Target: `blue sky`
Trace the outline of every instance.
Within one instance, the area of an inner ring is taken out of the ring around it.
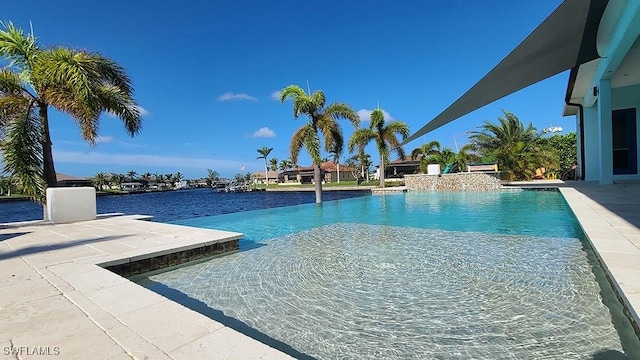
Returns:
[[[92,176],[98,172],[182,173],[188,178],[204,177],[208,167],[226,176],[234,176],[244,164],[245,172],[264,169],[256,149],[266,146],[274,148],[270,157],[289,158],[289,140],[304,119],[293,120],[291,102],[280,103],[272,96],[290,83],[325,92],[328,102],[344,101],[365,115],[378,104],[394,119],[405,121],[413,133],[451,104],[511,51],[560,4],[561,0],[533,1],[494,0],[410,1],[298,1],[294,0],[138,1],[40,1],[37,7],[26,1],[13,1],[3,4],[1,19],[28,29],[30,21],[42,46],[63,45],[102,53],[124,66],[135,84],[135,97],[144,113],[143,131],[133,138],[128,137],[120,121],[104,114],[100,126],[101,141],[93,148],[83,142],[76,124],[66,115],[52,111],[51,123],[56,171],[79,176]],[[561,116],[568,71],[508,96],[415,140],[404,148],[409,151],[432,139],[454,149],[467,143],[467,132],[475,129],[485,120],[495,121],[505,108],[540,129],[553,125],[563,127],[564,133],[575,130],[575,120]],[[346,138],[354,131],[346,120],[342,127]],[[311,164],[303,148],[299,164]],[[372,146],[366,150],[377,160],[378,154]]]

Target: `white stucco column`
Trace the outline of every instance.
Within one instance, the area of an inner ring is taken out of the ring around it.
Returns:
[[[600,171],[599,182],[602,185],[609,185],[613,184],[613,164],[612,141],[612,117],[611,94],[611,83],[610,79],[600,79],[598,89],[599,89],[597,102],[598,112],[599,146]]]
[[[598,111],[597,104],[591,107],[584,107],[584,140],[585,162],[584,166],[585,174],[585,181],[598,181],[600,176],[600,149]]]

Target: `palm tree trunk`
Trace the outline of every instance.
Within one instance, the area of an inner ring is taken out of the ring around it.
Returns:
[[[338,159],[337,168],[337,183],[340,183],[340,166],[339,161]]]
[[[57,187],[57,178],[52,155],[52,145],[48,123],[48,108],[46,104],[39,104],[39,114],[42,130],[42,138],[43,158],[44,170],[43,168],[45,182],[47,187]]]
[[[380,160],[379,176],[380,182],[380,187],[385,187],[385,172],[384,155],[381,155]]]
[[[322,203],[322,189],[321,172],[320,165],[316,164],[314,164],[314,179],[315,187],[316,203],[318,204]]]
[[[268,184],[268,175],[267,160],[265,155],[265,190]]]

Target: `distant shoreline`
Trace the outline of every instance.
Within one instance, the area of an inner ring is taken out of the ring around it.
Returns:
[[[323,187],[322,192],[330,191],[370,191],[377,186],[366,185],[358,186],[346,185],[348,186],[337,186]],[[291,186],[291,187],[284,186],[277,188],[267,188],[266,192],[311,192],[316,191],[314,187]],[[131,195],[149,193],[157,193],[177,191],[184,191],[182,190],[166,190],[162,191],[150,191],[128,192],[96,192],[97,197],[114,195],[118,196],[123,195]],[[27,196],[16,196],[8,197],[2,196],[0,199],[0,203],[5,202],[30,201],[32,200]],[[186,190],[205,189],[207,188],[195,188],[193,189],[188,189]]]

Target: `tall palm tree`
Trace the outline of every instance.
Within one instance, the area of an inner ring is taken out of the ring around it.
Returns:
[[[486,121],[480,127],[480,131],[471,131],[469,138],[473,147],[477,149],[481,155],[496,159],[501,170],[510,172],[518,180],[530,178],[535,173],[535,169],[555,162],[556,153],[550,147],[548,143],[530,122],[527,127],[513,114],[505,110],[504,117],[498,117],[498,124]]]
[[[334,148],[330,148],[328,151],[331,156],[332,154],[333,159],[331,160],[336,164],[337,172],[337,183],[340,183],[340,162],[339,164],[341,152]]]
[[[429,158],[437,153],[439,153],[441,149],[441,144],[437,141],[430,141],[432,142],[426,143],[415,149],[411,153],[411,159],[415,161],[416,160],[420,160],[420,170],[423,174],[427,172],[427,166],[429,162]]]
[[[360,121],[355,111],[345,103],[336,102],[326,105],[325,94],[319,90],[308,95],[300,86],[291,85],[284,88],[280,93],[280,99],[283,104],[286,99],[291,99],[293,103],[293,115],[296,120],[302,115],[306,116],[308,120],[306,124],[299,128],[293,135],[290,146],[290,155],[292,163],[297,163],[301,147],[305,147],[313,162],[316,203],[322,203],[322,189],[320,163],[321,165],[321,140],[318,132],[322,133],[325,151],[332,148],[342,153],[344,142],[341,128],[336,120],[342,119],[349,120],[357,129]]]
[[[44,49],[39,46],[34,35],[25,33],[11,23],[3,23],[4,30],[0,30],[0,57],[10,65],[0,71],[0,102],[3,110],[0,123],[5,123],[10,120],[4,136],[8,139],[3,145],[3,156],[6,170],[21,178],[21,182],[39,193],[39,200],[44,201],[44,188],[58,186],[53,159],[48,112],[50,106],[71,116],[79,126],[84,140],[93,145],[98,135],[100,115],[104,112],[109,112],[122,120],[127,131],[132,137],[141,130],[142,120],[139,107],[134,99],[131,81],[122,67],[111,60],[97,53],[63,47],[57,47]],[[40,185],[36,179],[39,175],[42,180]]]
[[[269,161],[269,170],[273,171],[277,171],[278,169],[278,159],[276,158],[271,158]]]
[[[365,128],[359,129],[354,132],[349,140],[349,151],[353,152],[356,147],[363,148],[371,141],[375,141],[380,157],[380,186],[384,188],[385,184],[384,174],[387,163],[388,165],[390,151],[395,150],[400,158],[404,158],[405,154],[397,135],[401,136],[402,140],[406,139],[409,135],[409,128],[406,123],[399,121],[394,121],[390,122],[385,126],[384,114],[382,110],[378,108],[372,112],[370,124],[369,128]]]
[[[270,153],[273,149],[274,148],[269,148],[265,146],[264,145],[261,149],[257,149],[257,152],[262,156],[257,157],[257,159],[264,159],[265,169],[265,185],[269,184],[268,183],[268,173],[267,158]]]

